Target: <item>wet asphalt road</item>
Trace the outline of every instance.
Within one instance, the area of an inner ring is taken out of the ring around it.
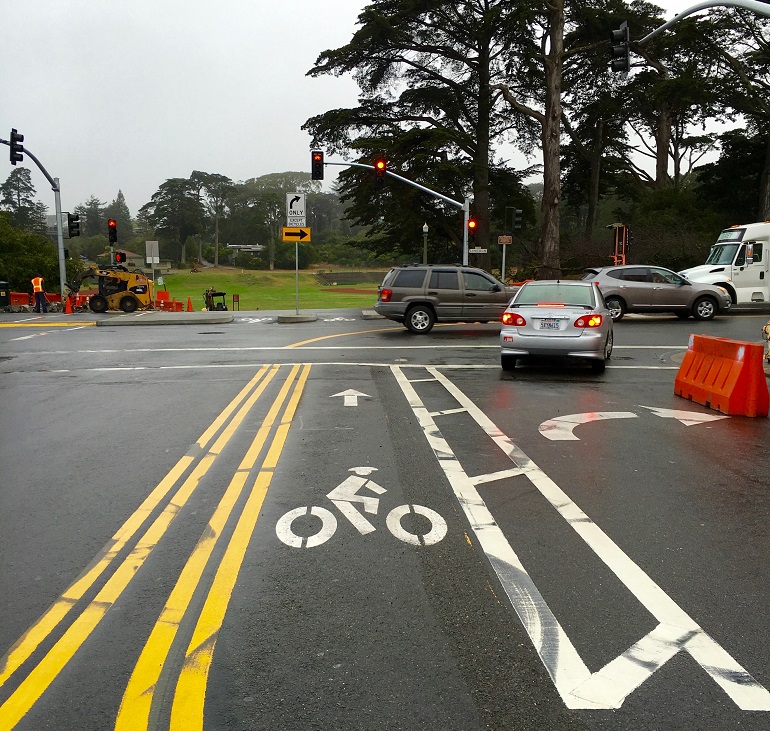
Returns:
[[[600,378],[579,367],[535,363],[505,374],[499,368],[495,325],[437,327],[428,337],[412,336],[401,327],[348,310],[321,313],[315,322],[279,326],[276,313],[234,313],[234,322],[162,327],[91,327],[87,316],[53,316],[43,328],[19,315],[0,329],[0,463],[1,609],[0,728],[413,729],[769,729],[770,603],[770,497],[767,490],[770,426],[766,418],[726,417],[675,396],[672,385],[691,331],[755,342],[768,315],[742,312],[704,324],[665,318],[627,318],[616,326],[614,360]]]

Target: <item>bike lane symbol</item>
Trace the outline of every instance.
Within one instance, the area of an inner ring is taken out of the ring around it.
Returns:
[[[356,474],[348,477],[326,496],[345,518],[364,536],[377,529],[355,505],[359,505],[362,511],[370,515],[377,515],[380,502],[379,496],[388,491],[366,476],[378,470],[371,467],[358,467],[348,470]],[[319,506],[304,506],[287,512],[276,523],[276,535],[285,545],[296,548],[312,548],[323,544],[333,536],[337,528],[337,519],[332,511]],[[390,511],[386,517],[386,526],[394,537],[415,546],[436,544],[444,538],[448,530],[446,522],[439,514],[429,508],[419,505],[400,505]],[[296,520],[309,515],[321,520],[321,527],[312,535],[305,537],[294,532],[293,525]],[[402,519],[411,513],[420,515],[430,523],[430,528],[426,534],[411,533],[402,526]],[[365,489],[374,494],[361,494]]]

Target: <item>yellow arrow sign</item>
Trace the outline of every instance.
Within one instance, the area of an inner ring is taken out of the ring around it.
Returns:
[[[294,228],[288,227],[282,227],[282,241],[286,242],[289,241],[298,241],[311,242],[311,228],[299,227]]]

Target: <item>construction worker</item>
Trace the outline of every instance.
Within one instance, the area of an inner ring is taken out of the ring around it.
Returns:
[[[34,312],[41,313],[39,312],[47,313],[47,301],[44,284],[44,279],[38,274],[31,280],[35,302],[34,307]]]

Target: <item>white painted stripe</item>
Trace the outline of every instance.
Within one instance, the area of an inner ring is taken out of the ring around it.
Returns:
[[[290,345],[278,346],[209,347],[161,348],[82,349],[74,350],[54,350],[41,353],[27,353],[35,355],[107,354],[124,353],[155,353],[202,352],[270,352],[288,350],[317,350],[321,351],[330,350],[336,351],[361,350],[437,350],[500,349],[499,344],[479,345],[410,345],[399,344],[395,345],[346,346],[294,346]],[[686,350],[688,346],[663,345],[651,346],[625,346],[613,345],[613,351],[638,349],[645,350]],[[609,362],[607,367],[628,367]],[[500,369],[500,365],[492,366]]]
[[[394,374],[416,416],[470,523],[564,702],[570,708],[618,708],[623,700],[671,657],[681,650],[688,652],[742,710],[770,711],[770,694],[743,667],[712,639],[633,561],[519,448],[453,383],[435,367],[426,365],[426,370],[434,376],[541,493],[639,601],[660,623],[659,627],[595,674],[590,673],[529,576],[473,485],[484,480],[468,477],[400,366],[391,366]]]
[[[393,366],[392,370],[427,439],[448,479],[473,530],[499,578],[503,587],[565,703],[571,708],[602,708],[602,705],[578,698],[575,706],[569,693],[560,690],[574,688],[590,678],[590,673],[497,524],[475,487],[473,480],[465,472],[400,366]]]
[[[227,364],[203,364],[121,367],[79,368],[65,369],[48,369],[40,372],[51,373],[129,371],[133,370],[150,371],[194,370],[213,369],[252,369],[273,363],[262,361]],[[392,368],[393,362],[380,362],[302,361],[285,361],[282,365],[310,365],[375,367]],[[499,365],[465,364],[445,364],[436,367],[442,371],[465,370],[500,370]],[[679,370],[675,367],[673,368],[658,366],[647,367],[624,366],[615,368],[654,370]],[[410,369],[424,368],[425,364],[399,364],[399,367]],[[30,373],[29,368],[23,372]]]

